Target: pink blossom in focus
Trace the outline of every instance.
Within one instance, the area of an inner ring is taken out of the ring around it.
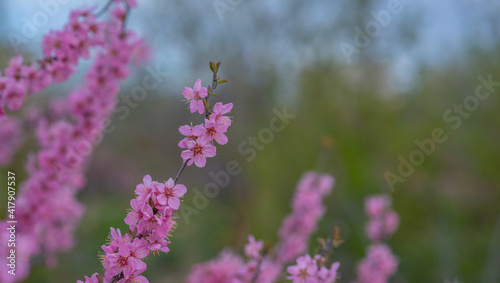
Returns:
[[[168,182],[165,182],[164,189],[158,190],[157,200],[160,205],[168,206],[174,209],[178,209],[180,205],[180,201],[179,198],[182,198],[187,191],[186,187],[181,184],[174,184],[173,178],[169,178]]]
[[[187,137],[185,138],[178,143],[178,146],[181,148],[188,148],[187,143],[191,141],[195,141],[198,136],[193,132],[193,127],[188,125],[184,125],[179,128],[179,132],[185,136]]]
[[[233,107],[233,103],[229,103],[225,105],[220,102],[218,102],[214,105],[213,109],[213,113],[212,113],[209,118],[211,122],[221,124],[225,124],[223,125],[230,126],[231,124],[231,119],[228,117],[223,115],[230,113],[230,112]]]
[[[204,110],[205,112],[205,107],[203,103],[203,98],[207,97],[207,90],[206,88],[201,86],[201,79],[197,79],[193,88],[185,87],[185,88],[182,94],[186,99],[188,103],[190,103],[189,107],[191,111],[191,113],[198,111],[199,114],[203,114]]]
[[[192,132],[197,136],[204,137],[210,141],[214,140],[221,145],[225,145],[228,141],[228,137],[224,134],[227,130],[228,126],[224,124],[213,122],[207,119],[205,119],[204,125],[199,125],[194,127]]]
[[[194,162],[196,166],[201,168],[205,166],[207,157],[214,157],[216,154],[216,148],[210,144],[210,140],[204,137],[200,137],[195,141],[191,141],[187,143],[188,150],[183,151],[181,155],[184,161],[189,160],[187,164],[190,165]]]

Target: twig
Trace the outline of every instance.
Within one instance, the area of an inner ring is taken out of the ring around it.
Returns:
[[[216,88],[218,85],[217,73],[215,72],[214,72],[212,85],[211,89],[209,86],[210,91],[208,93],[206,98],[205,99],[205,118],[208,119],[210,114],[209,107],[210,106],[208,102],[208,100],[211,96],[213,92]]]
[[[114,1],[115,0],[109,0],[106,4],[100,11],[96,13],[96,17],[99,17],[107,11]]]
[[[188,159],[184,161],[180,169],[174,179],[174,184],[176,184],[180,176],[185,168],[187,164],[191,159]]]
[[[259,261],[256,267],[256,270],[252,278],[251,283],[256,283],[259,275],[260,273],[260,268],[262,264],[264,257],[266,257],[268,253],[268,249],[266,248],[264,248],[262,256]]]

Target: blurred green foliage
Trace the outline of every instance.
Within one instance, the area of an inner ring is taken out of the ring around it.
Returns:
[[[223,170],[229,160],[237,160],[243,170],[242,174],[232,177],[230,184],[197,215],[191,215],[188,224],[182,216],[172,238],[171,251],[168,255],[148,256],[149,269],[146,273],[153,282],[180,282],[192,264],[212,258],[225,246],[241,250],[248,232],[275,244],[277,229],[288,211],[295,184],[304,171],[316,169],[333,174],[337,182],[333,194],[327,199],[328,211],[311,243],[311,251],[316,247],[315,237],[326,236],[337,224],[345,241],[335,256],[341,262],[342,282],[347,282],[354,277],[355,264],[364,254],[364,249],[368,242],[364,235],[363,198],[369,194],[390,192],[384,176],[386,170],[397,172],[398,155],[406,157],[416,148],[413,140],[429,138],[433,129],[441,126],[449,136],[403,184],[397,184],[392,195],[395,209],[401,214],[401,228],[389,242],[401,261],[399,270],[392,282],[440,282],[446,278],[458,277],[467,282],[477,282],[485,268],[490,270],[488,259],[489,251],[498,256],[499,250],[489,250],[498,211],[500,175],[496,171],[500,159],[498,123],[498,109],[500,102],[496,92],[465,120],[460,128],[454,131],[442,119],[443,112],[474,92],[478,76],[492,74],[493,78],[500,78],[500,70],[492,63],[485,61],[469,65],[467,76],[461,69],[450,66],[441,71],[422,70],[417,89],[404,93],[386,93],[384,86],[372,76],[381,72],[375,69],[355,70],[362,73],[358,81],[348,79],[355,67],[345,68],[332,62],[323,62],[303,69],[296,99],[282,102],[277,99],[271,82],[262,92],[266,98],[239,92],[253,86],[226,84],[219,92],[225,101],[236,101],[233,113],[234,127],[229,131],[230,143],[225,147],[219,147],[219,155],[210,161],[205,169],[188,168],[180,180],[191,189],[200,188],[210,180],[208,173]],[[179,95],[165,97],[152,95],[124,121],[116,120],[117,129],[106,137],[104,142],[97,150],[89,169],[89,186],[81,193],[81,201],[88,207],[78,233],[79,242],[74,250],[61,256],[60,265],[53,270],[36,267],[29,282],[66,282],[100,270],[97,254],[105,240],[110,226],[124,229],[123,220],[135,187],[144,174],[151,173],[154,179],[163,180],[174,175],[180,163],[177,126],[199,117],[188,116]],[[284,104],[297,117],[248,163],[246,155],[239,154],[237,146],[269,125],[273,108],[282,109]],[[323,164],[317,164],[322,152],[321,139],[325,136],[334,137],[335,145]],[[192,206],[193,194],[188,193],[183,201]],[[450,79],[460,77],[460,83],[449,83]]]

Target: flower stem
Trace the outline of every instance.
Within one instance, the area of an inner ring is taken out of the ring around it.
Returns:
[[[209,91],[207,96],[205,99],[205,118],[208,119],[210,114],[209,107],[210,109],[210,106],[208,100],[212,95],[213,92],[216,88],[218,84],[217,74],[218,73],[214,72],[213,77],[212,86]]]
[[[96,17],[99,17],[108,10],[111,5],[114,1],[115,0],[109,0],[106,4],[101,10],[96,13]]]
[[[176,184],[180,176],[187,165],[187,163],[191,160],[189,159],[188,159],[184,161],[180,169],[174,179],[174,184]]]

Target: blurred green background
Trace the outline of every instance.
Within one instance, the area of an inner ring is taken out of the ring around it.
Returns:
[[[443,119],[445,112],[475,93],[479,75],[500,82],[499,3],[494,1],[401,1],[402,12],[394,14],[375,36],[369,36],[368,44],[346,58],[341,46],[356,46],[357,27],[364,31],[369,22],[377,20],[374,14],[387,9],[390,1],[361,0],[319,1],[139,1],[140,8],[132,13],[130,28],[144,36],[152,48],[152,59],[148,66],[140,66],[123,86],[121,97],[126,99],[134,86],[141,85],[148,67],[170,73],[124,120],[114,116],[115,131],[107,135],[92,157],[88,170],[88,184],[79,197],[87,209],[79,229],[77,246],[70,252],[60,255],[60,264],[49,271],[36,258],[29,282],[73,282],[102,269],[97,255],[111,227],[125,229],[124,218],[135,188],[145,174],[151,174],[154,180],[165,180],[175,175],[181,163],[178,127],[199,118],[188,113],[181,94],[184,86],[191,86],[198,77],[205,85],[211,80],[208,61],[222,61],[221,74],[228,81],[217,92],[221,101],[234,103],[233,124],[228,133],[229,144],[218,147],[218,157],[209,160],[206,168],[189,167],[179,181],[189,188],[183,203],[193,205],[193,188],[201,188],[211,180],[209,173],[223,171],[229,161],[235,160],[241,165],[242,173],[231,178],[230,184],[199,213],[186,220],[181,218],[171,240],[170,253],[148,257],[146,276],[153,282],[182,282],[192,265],[214,257],[226,246],[240,251],[249,233],[275,244],[282,218],[290,212],[289,204],[296,183],[303,172],[315,169],[330,173],[337,179],[334,191],[326,200],[328,210],[311,242],[311,252],[316,248],[315,237],[326,236],[337,224],[345,241],[334,257],[341,262],[341,282],[351,282],[355,277],[355,263],[362,258],[369,243],[364,234],[363,200],[368,194],[391,193],[394,207],[401,217],[400,229],[388,243],[400,260],[399,270],[390,282],[442,282],[456,278],[461,282],[500,283],[500,176],[499,87],[467,117],[457,129]],[[30,38],[23,34],[23,16],[29,21],[35,13],[44,10],[37,1],[7,1],[0,2],[0,66],[5,67],[10,57],[18,53],[35,58],[40,57],[39,41],[46,31],[61,27],[73,7],[103,4],[98,1],[75,1],[59,5],[57,13]],[[442,128],[448,137],[404,182],[396,184],[392,193],[384,175],[387,170],[397,174],[400,155],[407,159],[416,146],[414,140],[428,139],[435,128]],[[248,162],[237,146],[269,125],[274,110],[286,107],[296,117]],[[30,104],[44,105],[49,97],[64,95],[79,82],[80,73],[71,80],[30,98]],[[7,169],[16,170],[22,177],[27,153],[37,148],[31,135],[10,165],[1,172],[2,183]],[[336,141],[329,155],[325,155],[320,142],[327,135]],[[11,40],[13,34],[22,35],[26,41],[14,46]],[[221,12],[220,2],[228,9]],[[2,197],[2,218],[5,205]]]

